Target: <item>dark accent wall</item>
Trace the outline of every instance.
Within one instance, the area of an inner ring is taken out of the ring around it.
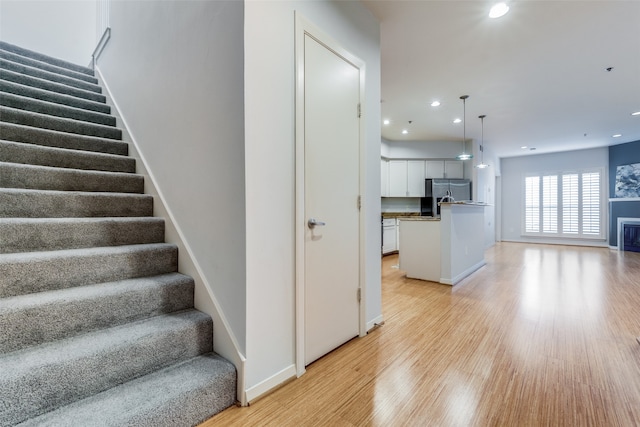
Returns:
[[[615,197],[616,170],[618,166],[637,163],[640,163],[640,140],[633,142],[611,146],[609,148],[609,194],[611,198]],[[640,217],[640,201],[609,202],[609,246],[617,246],[618,242],[617,229],[617,219],[620,217]]]

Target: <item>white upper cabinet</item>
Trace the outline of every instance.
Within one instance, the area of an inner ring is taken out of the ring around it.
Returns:
[[[445,178],[454,179],[458,178],[460,179],[464,178],[464,166],[463,161],[459,160],[444,160],[444,166]]]
[[[389,197],[407,197],[407,178],[408,164],[406,160],[389,160]]]
[[[444,161],[440,160],[428,160],[424,163],[426,163],[426,171],[425,178],[444,178],[445,168]]]
[[[438,179],[443,178],[451,179],[460,178],[460,179],[464,178],[464,170],[463,161],[457,160],[426,160],[426,172],[425,177]]]
[[[389,170],[389,188],[388,197],[424,197],[425,160],[389,160],[388,164]]]
[[[425,197],[425,160],[407,160],[407,197]]]
[[[425,178],[464,178],[464,172],[463,162],[458,160],[387,160],[381,159],[381,197],[425,197]]]

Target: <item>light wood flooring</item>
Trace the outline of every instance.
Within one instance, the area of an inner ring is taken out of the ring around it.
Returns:
[[[206,422],[201,426],[567,426],[640,426],[640,346],[636,340],[640,333],[640,253],[621,253],[610,249],[500,243],[486,252],[487,265],[454,287],[408,279],[396,267],[397,255],[383,258],[382,276],[384,325],[362,338],[355,339],[309,366],[306,374],[245,408],[232,407]]]

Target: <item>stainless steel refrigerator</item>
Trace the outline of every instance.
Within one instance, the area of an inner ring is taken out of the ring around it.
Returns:
[[[448,191],[455,201],[470,201],[472,192],[471,181],[467,179],[425,179],[425,197],[421,199],[421,216],[432,216],[436,217],[440,215],[440,208],[438,205],[442,198],[446,196]]]

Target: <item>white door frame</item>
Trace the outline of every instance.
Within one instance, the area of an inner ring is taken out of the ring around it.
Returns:
[[[360,72],[360,92],[361,118],[365,117],[364,105],[365,93],[365,63],[346,50],[339,44],[296,11],[295,16],[295,270],[295,301],[296,373],[299,378],[305,371],[305,257],[305,229],[306,225],[305,210],[305,160],[304,82],[304,41],[305,35],[309,35],[317,41],[358,68]],[[360,196],[359,227],[359,286],[361,294],[359,317],[359,336],[366,336],[366,296],[364,260],[364,231],[365,205],[363,197],[365,188],[364,120],[360,119],[359,124],[359,192]]]

